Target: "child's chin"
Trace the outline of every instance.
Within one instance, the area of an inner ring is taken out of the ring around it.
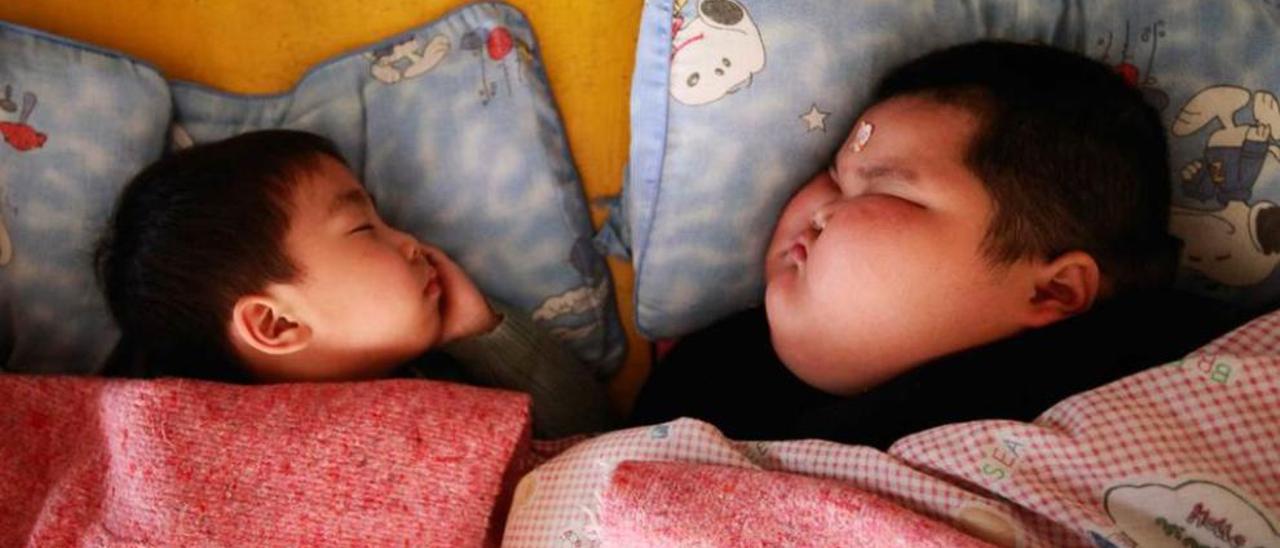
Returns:
[[[826,367],[813,363],[815,357],[804,351],[795,352],[791,345],[786,340],[785,336],[780,338],[776,333],[773,338],[776,352],[780,360],[789,371],[806,384],[812,387],[829,393],[838,394],[837,387],[828,377]]]
[[[779,273],[770,280],[766,282],[764,300],[765,310],[769,316],[787,314],[791,307],[790,302],[794,289],[795,271]],[[772,318],[770,322],[772,328],[773,322]]]

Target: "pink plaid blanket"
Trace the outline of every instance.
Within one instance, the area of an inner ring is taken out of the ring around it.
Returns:
[[[460,385],[404,380],[363,383],[254,386],[250,387],[188,381],[137,381],[0,375],[0,545],[62,546],[67,545],[397,545],[470,546],[496,544],[506,504],[503,498],[527,453],[530,422],[527,396]]]
[[[823,503],[815,485],[773,475],[782,472],[860,490],[999,545],[1036,547],[1193,546],[1242,548],[1280,545],[1280,311],[1258,319],[1174,363],[1155,368],[1062,401],[1032,423],[990,420],[947,425],[905,437],[886,451],[819,441],[751,442],[728,440],[709,424],[687,419],[615,432],[581,442],[537,467],[520,482],[506,529],[503,546],[595,545],[612,543],[661,545],[678,538],[695,543],[769,545],[767,537],[729,537],[747,529],[787,535],[789,546],[828,546],[828,534],[863,527],[865,545],[887,545],[903,531],[843,520],[821,521],[823,515],[841,512],[842,498]],[[716,492],[733,483],[728,472],[702,472],[709,463],[741,470],[751,489]],[[640,475],[636,462],[676,462]],[[778,496],[792,490],[805,503],[790,507]],[[910,523],[910,516],[893,517],[897,524]]]

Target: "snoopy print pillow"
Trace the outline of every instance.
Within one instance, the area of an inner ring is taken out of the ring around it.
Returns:
[[[620,366],[625,347],[606,264],[594,248],[587,206],[528,22],[517,10],[503,4],[479,3],[460,8],[427,25],[329,61],[309,71],[290,92],[268,96],[231,94],[185,82],[165,82],[151,69],[119,55],[99,54],[89,47],[7,26],[0,58],[0,86],[12,82],[14,110],[3,122],[35,128],[44,145],[23,152],[9,145],[3,152],[4,216],[9,265],[0,267],[5,323],[1,345],[8,369],[79,372],[96,370],[117,338],[92,277],[90,254],[120,187],[137,171],[170,148],[211,141],[252,130],[281,127],[310,130],[332,138],[373,195],[384,219],[450,252],[489,297],[525,311],[604,377]],[[27,91],[40,101],[24,107]],[[24,147],[32,138],[18,137]]]
[[[92,267],[92,249],[121,187],[135,173],[162,153],[171,110],[169,87],[156,70],[121,55],[0,22],[0,283],[0,367],[3,371],[88,373],[95,370],[110,352],[117,334],[95,283]]]
[[[736,0],[658,0],[645,2],[632,87],[630,162],[620,201],[598,239],[616,253],[630,256],[635,272],[635,299],[638,328],[648,337],[673,337],[692,331],[736,310],[758,303],[763,292],[762,260],[774,221],[791,193],[827,163],[848,132],[878,73],[926,51],[1014,28],[1015,11],[981,10],[970,2],[856,2]],[[1045,23],[1033,37],[1048,41],[1054,30]]]
[[[1275,48],[1280,34],[1280,3],[1261,0],[1234,2],[1164,2],[1156,0],[1103,0],[1085,18],[1084,52],[1115,67],[1159,109],[1169,137],[1173,185],[1170,232],[1183,242],[1179,286],[1251,308],[1274,308],[1280,301],[1280,173],[1280,59]]]
[[[634,264],[637,324],[648,337],[677,337],[741,308],[759,304],[763,291],[762,258],[777,215],[792,193],[827,164],[845,138],[878,78],[893,66],[938,48],[983,38],[1041,42],[1076,51],[1113,66],[1158,108],[1168,129],[1174,163],[1172,232],[1185,241],[1180,284],[1244,304],[1266,306],[1280,298],[1280,209],[1280,149],[1274,128],[1280,67],[1275,48],[1280,3],[1257,0],[1226,2],[1106,0],[1084,4],[1026,0],[978,0],[966,2],[851,2],[735,0],[660,0],[645,3],[632,86],[632,132],[630,162],[622,193],[597,241]]]

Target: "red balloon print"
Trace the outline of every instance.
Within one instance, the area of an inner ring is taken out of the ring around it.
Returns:
[[[19,151],[26,151],[37,148],[41,148],[46,141],[47,137],[26,124],[5,122],[0,122],[0,134],[2,134],[4,139],[10,146]]]
[[[1139,84],[1139,70],[1135,65],[1126,62],[1114,67],[1114,69],[1130,86],[1137,87]]]
[[[26,123],[37,103],[37,97],[33,94],[29,92],[23,94],[23,104],[18,123],[8,122],[0,122],[0,132],[5,142],[18,151],[23,152],[43,147],[47,139],[46,135],[37,131]],[[8,87],[6,86],[5,108],[9,106],[8,95]]]
[[[486,45],[488,54],[491,59],[497,61],[505,57],[511,50],[513,46],[513,39],[509,31],[504,27],[499,26],[492,29],[488,36]]]

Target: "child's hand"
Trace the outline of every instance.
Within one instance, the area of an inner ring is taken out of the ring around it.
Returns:
[[[485,333],[495,328],[501,320],[500,316],[493,311],[484,295],[479,291],[464,271],[442,251],[434,247],[422,244],[427,260],[436,271],[442,291],[439,305],[440,319],[442,326],[440,343],[445,344],[460,339]]]

